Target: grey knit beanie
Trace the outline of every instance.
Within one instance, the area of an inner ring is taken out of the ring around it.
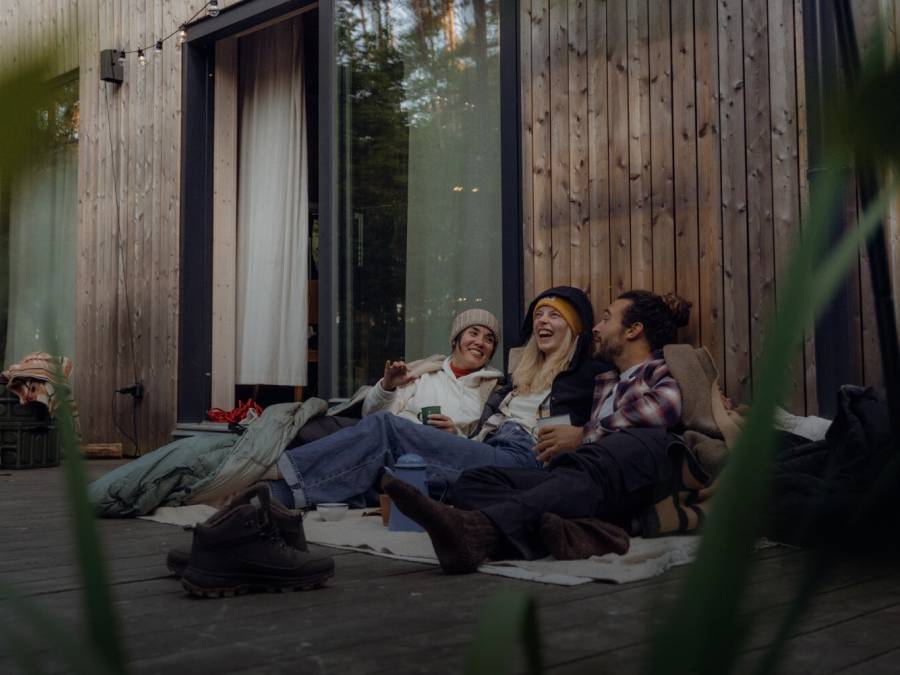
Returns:
[[[490,312],[484,309],[467,309],[457,315],[453,321],[450,333],[450,340],[451,345],[461,333],[469,327],[477,325],[484,326],[493,333],[497,344],[500,340],[500,324],[496,317]]]

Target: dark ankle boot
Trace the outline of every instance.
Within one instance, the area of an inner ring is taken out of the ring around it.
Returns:
[[[308,551],[308,547],[303,526],[303,511],[289,509],[275,500],[269,498],[271,520],[278,529],[285,543],[301,551]],[[182,549],[172,549],[167,552],[166,566],[175,577],[182,577],[189,563],[190,552]],[[259,501],[259,496],[262,491],[268,491],[268,485],[264,483],[258,483],[238,494],[230,503],[230,506],[250,503],[255,496]]]
[[[268,489],[253,495],[259,500],[236,500],[205,523],[196,526],[188,567],[183,574],[182,585],[192,594],[203,597],[220,597],[255,591],[303,590],[320,586],[334,574],[334,563],[331,557],[307,553],[287,544],[275,523],[271,513]]]
[[[302,551],[308,551],[303,524],[303,512],[299,510],[293,510],[286,507],[271,496],[271,492],[267,482],[258,482],[234,496],[229,505],[237,505],[251,503],[255,498],[259,505],[264,500],[268,503],[271,517],[273,522],[276,526],[287,544]]]
[[[445,573],[462,574],[473,572],[499,549],[503,540],[501,534],[489,519],[479,511],[468,511],[456,509],[431,499],[421,493],[414,487],[388,475],[382,480],[382,488],[390,497],[394,506],[425,529],[430,537],[440,564]]]

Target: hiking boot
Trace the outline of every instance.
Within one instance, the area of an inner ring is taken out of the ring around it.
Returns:
[[[499,531],[482,512],[460,510],[438,502],[421,493],[415,487],[386,474],[381,483],[382,490],[391,497],[392,505],[423,527],[430,538],[441,568],[448,574],[463,574],[475,572],[479,566],[490,558],[496,558],[497,554],[503,547],[503,540]]]
[[[195,528],[189,564],[182,577],[182,584],[187,591],[198,597],[224,597],[254,591],[304,590],[319,587],[334,574],[334,562],[330,556],[316,555],[287,545],[271,514],[269,491],[265,489],[257,491],[258,505],[249,500],[243,503],[236,501]]]
[[[301,551],[308,551],[308,547],[303,526],[303,514],[301,510],[291,510],[284,506],[279,501],[269,499],[271,518],[287,544]],[[175,577],[182,577],[189,563],[190,552],[182,549],[172,549],[167,552],[166,566]],[[257,483],[236,496],[229,505],[236,505],[250,503],[254,497],[258,498],[261,491],[269,491],[266,483]]]

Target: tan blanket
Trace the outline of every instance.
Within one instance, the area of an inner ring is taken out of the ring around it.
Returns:
[[[739,434],[743,418],[734,411],[726,409],[719,385],[719,377],[711,356],[705,348],[698,349],[686,344],[673,344],[665,347],[663,351],[666,362],[682,393],[683,448],[673,448],[673,452],[681,453],[676,458],[681,468],[679,484],[670,495],[638,516],[636,529],[646,538],[675,533],[683,534],[695,531],[705,520],[715,488],[716,480]]]

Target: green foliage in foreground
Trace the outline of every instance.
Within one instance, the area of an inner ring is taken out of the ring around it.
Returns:
[[[102,674],[117,675],[125,672],[125,664],[102,550],[86,489],[87,482],[68,395],[59,391],[61,401],[56,418],[64,460],[62,464],[69,496],[78,566],[85,589],[84,598],[88,628],[87,639],[75,635],[36,603],[8,586],[0,584],[0,603],[10,608],[18,620],[15,625],[0,623],[0,640],[25,672],[36,673],[43,672],[39,650],[52,644],[54,658],[61,660],[69,671],[80,674]],[[22,64],[17,69],[0,72],[0,135],[0,180],[12,180],[41,159],[53,146],[53,130],[42,125],[37,112],[52,104],[54,91],[48,86],[50,55],[44,58]]]

